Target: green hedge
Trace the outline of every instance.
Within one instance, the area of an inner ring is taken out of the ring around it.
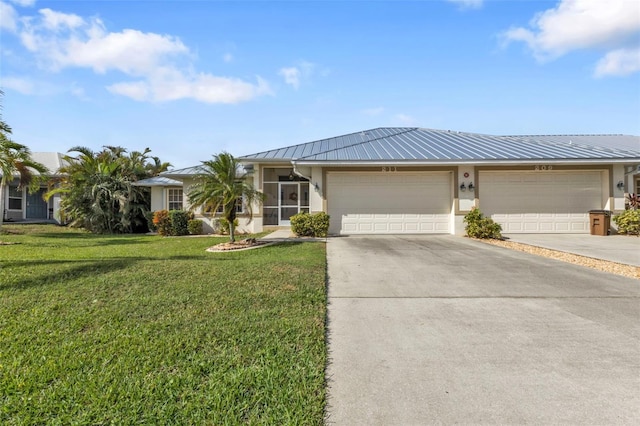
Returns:
[[[322,237],[326,237],[328,233],[330,221],[330,216],[323,212],[316,213],[312,215],[306,212],[302,212],[290,218],[292,230],[297,236]]]
[[[623,234],[636,235],[640,235],[640,210],[626,210],[620,214],[613,217],[613,220],[616,224],[618,228],[618,233]]]
[[[188,221],[188,231],[190,235],[201,235],[203,232],[203,221],[198,219],[192,219]]]
[[[188,227],[188,223],[192,216],[189,212],[181,210],[173,210],[169,211],[165,210],[159,210],[154,213],[152,222],[156,229],[159,235],[166,236],[172,236],[187,235],[189,232]]]
[[[501,239],[502,237],[501,233],[502,229],[500,224],[495,222],[490,218],[485,218],[479,209],[475,208],[464,216],[465,230],[468,237],[483,239]]]
[[[190,220],[190,216],[189,212],[181,210],[170,210],[169,213],[173,234],[178,236],[187,235],[189,234],[188,227],[188,221]]]

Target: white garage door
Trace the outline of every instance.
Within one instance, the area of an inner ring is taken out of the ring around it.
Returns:
[[[331,217],[330,234],[378,234],[449,233],[451,218],[451,176],[449,172],[426,173],[380,172],[363,173],[349,172],[329,172],[327,176],[327,194],[328,212]]]
[[[588,210],[602,209],[602,173],[597,171],[539,171],[537,172],[480,172],[479,176],[480,184],[479,188],[480,208],[483,213],[501,224],[504,233],[590,233]]]

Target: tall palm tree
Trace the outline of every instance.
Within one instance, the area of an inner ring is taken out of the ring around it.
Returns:
[[[48,169],[42,164],[35,161],[31,158],[31,152],[27,146],[18,143],[11,140],[8,136],[11,129],[2,121],[0,133],[0,172],[1,176],[0,183],[0,227],[4,219],[4,202],[5,196],[4,191],[7,185],[14,180],[14,175],[18,174],[19,183],[19,187],[28,186],[32,189],[37,185],[37,181],[34,177],[34,171],[40,173],[41,176],[48,173]]]
[[[202,161],[201,172],[195,178],[195,183],[188,192],[188,198],[192,208],[203,207],[215,212],[222,208],[222,216],[229,222],[230,241],[235,243],[235,229],[234,222],[236,218],[236,200],[242,199],[244,209],[248,214],[251,222],[253,212],[252,208],[255,203],[263,201],[263,194],[255,189],[245,178],[247,174],[240,174],[240,164],[231,154],[224,152],[218,155],[214,155],[212,160]]]

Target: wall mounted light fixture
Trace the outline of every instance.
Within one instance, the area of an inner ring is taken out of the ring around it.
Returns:
[[[623,190],[624,188],[624,183],[623,181],[619,181],[617,184],[617,189],[619,190]]]
[[[290,181],[291,180],[294,180],[295,176],[294,177],[293,169],[292,169],[288,177]]]
[[[466,187],[464,183],[465,182],[461,183],[460,188],[459,186],[460,191],[464,192],[465,190],[466,192]]]
[[[319,191],[319,186],[317,182],[315,183],[314,184],[314,189],[317,191]]]
[[[468,186],[469,191],[473,191],[475,187],[474,186],[472,182],[470,182]]]

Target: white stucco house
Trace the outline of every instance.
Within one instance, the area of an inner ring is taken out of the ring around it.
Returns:
[[[254,220],[249,223],[239,204],[240,230],[258,232],[266,228],[290,226],[289,217],[300,212],[327,212],[331,217],[330,234],[406,234],[429,233],[464,234],[463,216],[475,206],[501,224],[505,233],[590,233],[589,210],[624,211],[625,193],[640,193],[640,137],[623,135],[585,135],[499,136],[413,127],[409,128],[379,128],[265,151],[239,157],[255,187],[266,195],[264,205],[254,208]],[[199,168],[194,167],[166,172],[144,184],[152,187],[152,210],[188,207],[185,195]],[[210,222],[212,218],[200,215]]]
[[[4,212],[2,212],[4,221],[49,221],[60,223],[60,195],[58,194],[50,198],[48,201],[43,198],[47,190],[46,184],[43,184],[36,192],[29,192],[26,187],[19,188],[19,176],[16,174],[15,178],[6,186],[2,192],[4,198]],[[48,177],[55,178],[58,174],[59,169],[64,165],[63,154],[55,152],[34,152],[30,155],[33,161],[41,163],[48,169],[50,173]]]

